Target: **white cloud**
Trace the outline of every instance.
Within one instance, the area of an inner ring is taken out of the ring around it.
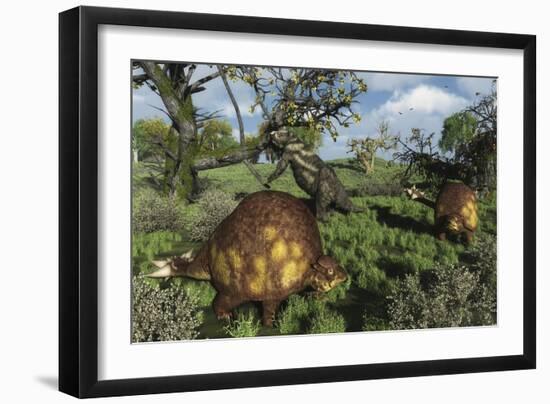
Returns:
[[[206,111],[213,111],[220,110],[220,113],[227,118],[235,118],[237,115],[221,79],[217,78],[205,84],[206,90],[198,93],[193,96],[193,101],[195,106]],[[247,85],[242,82],[229,82],[232,91],[238,103],[240,112],[243,117],[249,117],[258,116],[262,113],[258,107],[252,114],[249,110],[254,101],[255,97],[253,90]]]
[[[369,91],[388,91],[393,92],[397,90],[408,88],[412,86],[417,85],[422,82],[428,81],[431,77],[423,75],[404,74],[392,73],[364,73],[360,75],[365,79],[365,81],[368,87]]]
[[[424,114],[448,114],[463,108],[468,104],[468,100],[462,97],[444,90],[438,87],[431,86],[422,84],[411,90],[406,92],[396,91],[389,100],[376,110],[379,114],[391,116],[396,115],[419,113]]]
[[[364,114],[361,124],[352,131],[351,137],[357,137],[372,136],[376,134],[376,128],[381,121],[389,121],[390,131],[394,134],[399,134],[402,138],[409,135],[412,128],[421,128],[427,133],[436,132],[435,141],[439,139],[444,119],[450,115],[461,110],[469,104],[468,100],[461,96],[438,87],[422,84],[407,91],[395,91],[387,101],[378,107]]]

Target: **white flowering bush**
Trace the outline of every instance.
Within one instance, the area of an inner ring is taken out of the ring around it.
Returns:
[[[197,329],[203,323],[203,312],[198,309],[197,298],[191,295],[187,295],[182,289],[172,286],[161,289],[156,282],[139,276],[133,278],[132,341],[137,342],[184,340],[195,339],[199,334]]]
[[[204,192],[200,195],[197,201],[198,208],[195,214],[190,217],[187,225],[189,233],[189,238],[194,241],[206,241],[210,236],[221,221],[227,217],[234,210],[238,203],[228,194],[220,190],[212,189]]]
[[[132,215],[132,223],[134,233],[149,233],[159,231],[177,231],[181,230],[183,226],[183,222],[177,200],[174,198],[163,196],[152,190],[148,189],[144,189],[136,192],[133,198]]]
[[[388,314],[391,329],[411,329],[491,325],[496,323],[496,241],[494,237],[486,236],[480,238],[464,255],[465,265],[438,265],[433,270],[425,271],[419,274],[408,275],[400,281],[389,296]]]

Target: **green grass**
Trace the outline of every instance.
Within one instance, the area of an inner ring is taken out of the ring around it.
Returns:
[[[385,329],[389,326],[386,315],[387,297],[399,280],[410,274],[416,274],[434,268],[437,263],[452,265],[461,263],[465,250],[464,245],[449,241],[439,241],[432,235],[433,210],[402,196],[390,196],[355,191],[360,190],[383,190],[380,184],[390,184],[395,188],[401,167],[389,166],[382,160],[378,161],[374,172],[368,178],[352,160],[342,159],[329,162],[350,194],[359,196],[351,198],[355,205],[367,208],[365,212],[346,215],[332,213],[326,222],[319,224],[325,253],[334,257],[346,270],[350,276],[349,281],[322,297],[292,296],[283,304],[277,315],[275,329],[258,328],[256,335],[264,335],[353,331]],[[160,232],[134,235],[133,253],[134,274],[152,271],[150,259],[183,253],[198,244],[190,243],[185,227],[180,233]],[[201,181],[211,187],[219,189],[237,197],[264,189],[243,164],[200,172]],[[205,314],[205,323],[201,328],[199,338],[227,337],[228,329],[224,329],[224,323],[216,320],[210,306],[216,292],[208,283],[188,279],[171,280],[198,297]],[[496,234],[496,198],[492,196],[479,203],[480,226],[478,233]],[[272,183],[272,189],[287,192],[302,198],[308,197],[295,183],[290,168],[281,177]],[[247,328],[242,333],[252,332],[253,316],[260,320],[260,307],[248,304],[256,308],[231,326],[232,333],[241,335],[238,327]],[[254,166],[265,179],[276,167],[271,164],[258,164]],[[196,203],[182,207],[184,221],[197,210]],[[139,187],[148,186],[141,176],[135,183]],[[135,170],[136,175],[142,175],[141,170]]]

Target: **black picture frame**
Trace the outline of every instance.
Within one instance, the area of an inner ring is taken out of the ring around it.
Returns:
[[[527,35],[312,21],[144,10],[79,7],[60,13],[59,18],[59,202],[59,390],[80,398],[299,384],[510,370],[536,368],[536,149],[536,36]],[[524,120],[523,124],[524,168],[523,209],[524,228],[523,241],[523,351],[521,355],[307,368],[212,374],[205,374],[99,381],[97,376],[98,366],[98,154],[98,28],[100,24],[286,35],[413,43],[518,49],[523,51],[524,65],[523,90]]]

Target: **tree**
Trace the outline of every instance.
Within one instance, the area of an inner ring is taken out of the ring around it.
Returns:
[[[192,95],[205,89],[204,84],[220,76],[219,71],[213,72],[193,81],[194,74],[197,68],[197,64],[158,63],[147,61],[136,61],[133,65],[133,79],[134,87],[146,85],[161,98],[172,125],[172,129],[167,138],[158,143],[166,155],[165,164],[163,186],[165,193],[177,196],[182,199],[191,197],[197,190],[197,172],[203,170],[237,163],[260,153],[262,149],[262,144],[250,150],[245,148],[219,155],[197,158],[200,150],[198,139],[198,130],[207,122],[218,115],[214,112],[202,114],[193,107]]]
[[[298,139],[303,142],[307,149],[315,151],[319,149],[322,144],[322,132],[317,128],[304,126],[306,127],[291,127],[290,132]]]
[[[199,142],[201,154],[204,153],[213,152],[219,150],[226,150],[234,148],[238,146],[238,143],[233,136],[233,129],[230,123],[225,120],[218,120],[214,119],[205,123],[202,129],[199,133]]]
[[[485,191],[496,188],[497,166],[497,103],[496,80],[493,80],[493,84],[490,93],[482,96],[466,109],[476,120],[476,129],[475,134],[470,141],[462,144],[457,147],[455,153],[455,160],[471,166],[475,171],[475,184],[477,188]]]
[[[154,118],[150,119],[141,119],[136,121],[133,126],[132,135],[132,146],[134,163],[146,159],[154,159],[163,158],[162,152],[156,145],[158,142],[158,137],[166,141],[170,129],[170,125],[160,118]]]
[[[302,127],[314,129],[320,134],[328,132],[335,141],[338,135],[338,125],[347,127],[352,123],[359,123],[362,117],[353,111],[352,105],[357,102],[357,97],[367,91],[367,84],[353,72],[347,71],[318,69],[236,66],[228,66],[224,68],[230,79],[235,80],[239,79],[250,85],[255,90],[256,98],[249,111],[254,112],[256,108],[260,108],[264,119],[268,124],[264,129],[267,134],[285,127]]]
[[[377,133],[377,137],[366,137],[362,139],[356,138],[349,140],[347,144],[350,149],[348,152],[354,152],[359,163],[365,171],[366,174],[373,172],[375,167],[375,160],[377,152],[390,150],[396,147],[398,137],[390,134],[389,129],[389,124],[387,121],[383,121],[378,124]]]
[[[473,114],[467,110],[456,113],[446,118],[443,125],[442,135],[438,145],[443,152],[450,152],[455,153],[460,146],[471,141],[476,134],[477,128],[477,121]]]
[[[437,148],[433,143],[435,132],[428,135],[421,129],[412,127],[410,136],[404,140],[398,139],[398,143],[402,148],[394,153],[394,159],[399,161],[404,164],[406,168],[403,175],[403,180],[406,182],[416,175],[426,180],[431,185],[434,190],[438,190],[447,179],[452,179],[461,180],[470,186],[472,179],[472,169],[460,162],[456,162],[440,154]]]
[[[476,101],[462,111],[452,115],[445,120],[442,132],[442,138],[439,144],[441,151],[450,152],[450,156],[441,155],[433,143],[434,132],[428,136],[421,129],[412,129],[410,137],[404,142],[400,140],[401,150],[395,153],[393,157],[406,165],[405,179],[410,178],[414,173],[420,175],[437,188],[448,179],[457,179],[480,191],[485,191],[496,188],[497,100],[495,80],[490,94],[480,96]]]

